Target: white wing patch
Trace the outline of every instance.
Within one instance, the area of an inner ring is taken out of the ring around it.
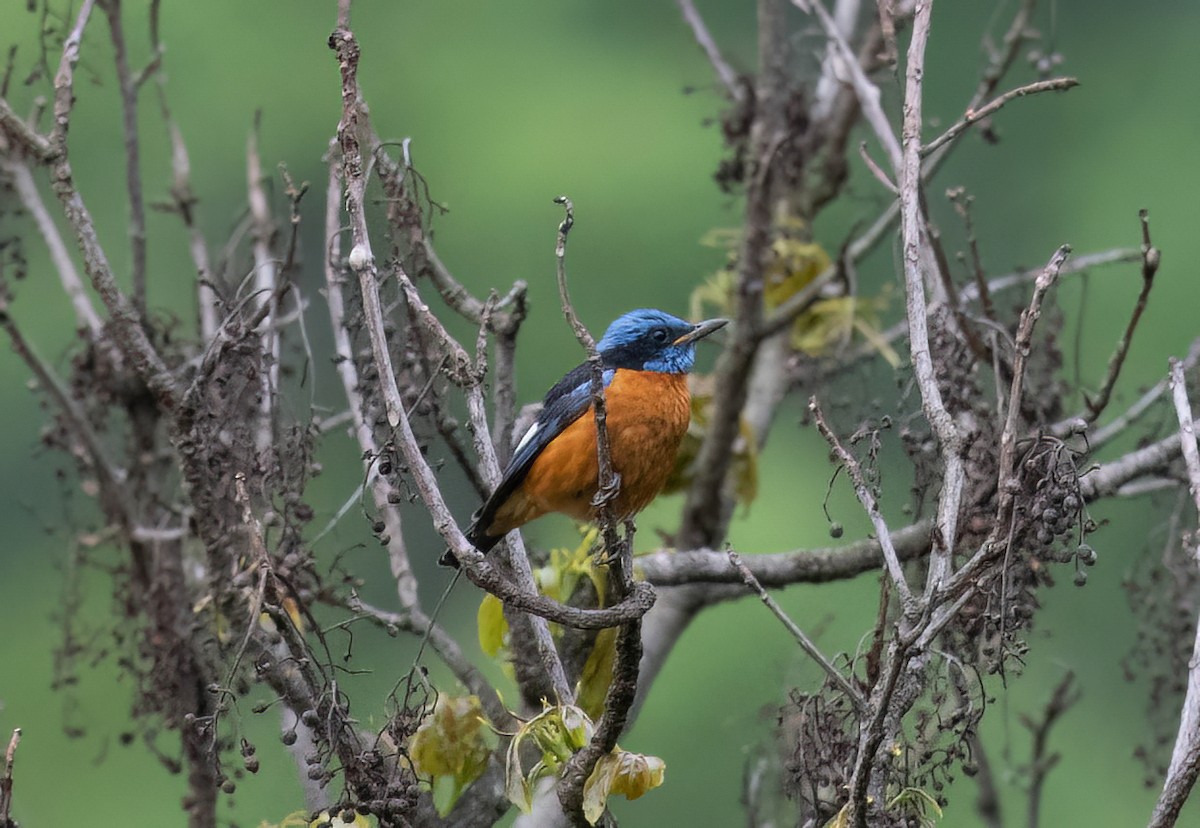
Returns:
[[[517,445],[514,451],[514,454],[519,453],[533,438],[539,429],[539,425],[535,421],[525,433]]]

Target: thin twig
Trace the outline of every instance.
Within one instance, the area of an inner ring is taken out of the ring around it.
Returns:
[[[833,450],[839,461],[846,469],[854,485],[855,493],[875,529],[889,576],[898,593],[906,613],[914,608],[913,597],[906,580],[890,532],[857,460],[843,445],[826,421],[815,396],[809,399],[808,408],[820,433]]]
[[[1052,256],[1036,279],[1028,307],[1022,311],[1015,339],[1012,373],[1006,416],[999,441],[998,486],[1000,493],[996,526],[1007,525],[1011,509],[1016,499],[1016,446],[1021,415],[1021,401],[1024,388],[1024,374],[1031,349],[1034,328],[1041,314],[1042,304],[1046,294],[1058,278],[1059,273],[1071,250],[1069,245],[1062,245]]]
[[[1062,77],[1027,84],[1008,91],[978,109],[968,109],[961,119],[931,142],[922,147],[920,151],[922,156],[927,156],[968,129],[974,124],[986,118],[1014,99],[1049,91],[1066,91],[1080,84],[1074,77]]]
[[[6,300],[0,299],[0,325],[9,337],[13,350],[29,367],[43,390],[53,402],[86,453],[89,464],[96,474],[104,502],[122,521],[127,532],[132,528],[134,512],[125,489],[128,474],[109,457],[109,452],[100,436],[93,427],[87,415],[48,363],[39,356],[10,315]],[[0,292],[7,289],[0,283]]]
[[[166,75],[159,71],[155,76],[160,113],[168,132],[171,144],[171,159],[173,179],[170,191],[175,208],[189,233],[189,250],[197,276],[197,296],[199,325],[202,342],[206,344],[212,341],[220,325],[217,308],[218,298],[210,283],[213,277],[207,243],[196,219],[196,197],[191,186],[189,153],[181,131],[170,110],[166,93]],[[163,52],[157,28],[157,15],[152,12],[152,38],[156,55]],[[159,8],[156,0],[151,9]]]
[[[473,665],[456,641],[445,629],[421,612],[394,613],[366,604],[355,595],[344,603],[334,602],[362,616],[366,616],[389,631],[393,628],[428,637],[430,645],[458,680],[473,694],[479,697],[482,708],[494,728],[504,729],[513,719],[498,693],[483,674]]]
[[[730,549],[727,554],[729,560],[747,586],[753,591],[784,626],[805,652],[819,664],[826,673],[846,694],[858,712],[863,713],[866,709],[866,702],[862,695],[796,624],[770,595],[743,561],[736,551]]]
[[[121,0],[105,0],[103,5],[109,21],[110,37],[114,50],[114,60],[121,100],[123,137],[126,156],[126,181],[130,212],[129,233],[131,246],[132,298],[135,309],[142,318],[146,318],[146,223],[144,197],[141,179],[137,105],[137,87],[130,70],[121,17]]]
[[[1011,525],[1020,487],[1016,466],[1016,448],[1021,417],[1024,376],[1031,348],[1034,328],[1040,316],[1044,297],[1057,279],[1070,251],[1070,245],[1062,245],[1051,257],[1036,279],[1028,306],[1022,311],[1015,340],[1010,387],[1005,419],[998,442],[999,450],[997,480],[998,494],[996,512],[992,530],[988,538],[946,585],[945,594],[962,597],[975,589],[977,578],[994,555],[1006,546],[1007,527]],[[939,625],[948,622],[949,617],[944,611],[939,614]],[[1081,490],[1087,489],[1081,480]]]
[[[1026,716],[1021,717],[1022,722],[1032,735],[1032,740],[1028,797],[1028,828],[1038,828],[1040,821],[1040,809],[1043,790],[1048,773],[1059,761],[1060,753],[1047,753],[1047,744],[1050,732],[1057,720],[1079,701],[1081,695],[1074,683],[1075,673],[1069,669],[1054,690],[1039,720],[1035,721]]]
[[[1162,379],[1147,391],[1132,405],[1120,415],[1088,435],[1088,445],[1093,453],[1119,435],[1144,415],[1162,396],[1168,388],[1169,376]],[[1192,342],[1187,354],[1181,363],[1184,373],[1190,372],[1200,359],[1200,336]],[[1073,418],[1061,424],[1056,424],[1054,432],[1061,435],[1066,429],[1066,425],[1079,418]]]
[[[404,414],[404,406],[397,383],[385,331],[383,312],[379,297],[379,276],[375,258],[371,248],[365,213],[366,173],[359,137],[365,126],[366,113],[361,100],[357,77],[357,70],[360,53],[358,44],[349,28],[349,2],[343,0],[339,5],[339,27],[330,37],[330,47],[337,52],[342,83],[342,117],[337,130],[342,156],[342,177],[346,193],[346,210],[349,216],[353,245],[347,260],[358,276],[364,319],[378,371],[389,425],[396,428]]]
[[[690,28],[697,43],[705,54],[727,94],[735,103],[744,103],[746,93],[733,70],[721,55],[720,50],[705,23],[691,0],[676,0],[683,18]]]
[[[269,452],[274,441],[273,431],[275,399],[278,389],[280,362],[280,334],[274,329],[278,305],[277,294],[284,287],[280,283],[277,264],[271,249],[275,228],[264,186],[259,144],[260,116],[256,113],[254,124],[247,139],[247,189],[250,214],[253,225],[254,292],[262,297],[256,315],[262,317],[256,328],[261,339],[262,363],[265,369],[260,374],[259,419],[256,429],[255,447],[261,456]]]
[[[1138,212],[1142,227],[1143,242],[1141,250],[1142,254],[1142,285],[1129,321],[1108,364],[1105,380],[1097,397],[1093,399],[1085,395],[1085,402],[1088,409],[1087,422],[1094,423],[1106,408],[1130,347],[1134,333],[1147,303],[1161,259],[1161,253],[1151,242],[1147,210],[1144,209]]]
[[[100,242],[92,217],[75,185],[72,169],[67,156],[67,134],[74,101],[73,80],[83,34],[96,0],[84,0],[70,34],[64,44],[62,57],[54,80],[54,126],[49,137],[52,187],[75,234],[87,274],[111,317],[110,331],[130,364],[151,390],[166,411],[174,411],[179,401],[179,389],[175,380],[149,338],[134,307],[118,286],[106,254]]]

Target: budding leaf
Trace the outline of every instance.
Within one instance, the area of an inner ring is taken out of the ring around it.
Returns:
[[[506,759],[506,781],[505,788],[507,799],[527,814],[532,806],[532,791],[540,778],[557,775],[575,752],[590,741],[594,731],[592,721],[583,710],[573,705],[546,706],[543,711],[522,725],[510,741]],[[531,743],[541,754],[539,759],[526,773],[521,760],[521,747]]]

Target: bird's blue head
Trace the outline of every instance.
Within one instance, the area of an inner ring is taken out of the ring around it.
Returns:
[[[686,373],[692,369],[695,357],[694,342],[728,324],[726,319],[713,319],[694,324],[657,309],[638,309],[625,314],[613,322],[597,345],[605,366],[668,373]]]

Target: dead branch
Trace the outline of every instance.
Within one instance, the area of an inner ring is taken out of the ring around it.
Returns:
[[[1192,655],[1188,668],[1187,688],[1180,715],[1179,727],[1164,785],[1149,823],[1150,828],[1167,828],[1173,826],[1200,773],[1200,621],[1198,621]],[[1170,364],[1170,382],[1179,428],[1178,436],[1187,471],[1188,483],[1194,504],[1200,514],[1200,450],[1197,445],[1194,415],[1189,399],[1182,367],[1178,360],[1172,358]],[[1196,563],[1200,567],[1200,543],[1194,530],[1191,544]]]

